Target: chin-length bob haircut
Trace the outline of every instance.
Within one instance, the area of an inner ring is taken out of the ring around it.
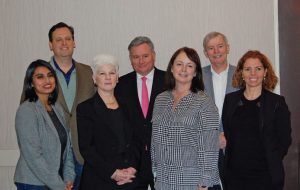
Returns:
[[[172,55],[172,56],[169,62],[166,73],[165,78],[165,89],[168,90],[172,90],[174,89],[176,84],[175,79],[172,72],[171,71],[172,67],[177,56],[182,52],[184,52],[191,61],[195,63],[196,67],[195,73],[196,71],[196,75],[197,76],[193,77],[192,82],[190,89],[191,91],[195,93],[199,91],[203,91],[204,90],[204,86],[200,58],[197,52],[192,48],[187,47],[183,47],[179,49]]]
[[[35,103],[38,99],[38,97],[32,84],[33,80],[33,75],[37,67],[44,67],[50,70],[50,71],[53,75],[55,79],[55,88],[51,94],[49,94],[48,101],[49,104],[55,104],[58,94],[58,82],[56,74],[54,70],[49,63],[43,60],[39,59],[37,60],[32,62],[28,67],[26,71],[24,82],[25,98],[25,100],[29,100],[30,102],[34,101]]]

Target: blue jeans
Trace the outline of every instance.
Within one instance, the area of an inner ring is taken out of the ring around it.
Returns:
[[[80,181],[83,168],[83,164],[82,166],[76,159],[74,155],[75,170],[76,178],[75,176],[75,181],[74,181],[72,190],[78,190],[80,185]]]
[[[47,186],[33,185],[21,183],[17,183],[17,181],[15,184],[17,188],[17,190],[49,190],[49,188],[45,187]]]

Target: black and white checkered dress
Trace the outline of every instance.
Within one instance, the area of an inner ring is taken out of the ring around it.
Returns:
[[[174,103],[173,95],[170,91],[166,91],[157,96],[154,107],[152,120],[153,124],[151,152],[153,172],[156,176],[155,186],[157,190],[196,190],[198,186],[212,186],[219,183],[218,176],[218,169],[217,165],[219,148],[218,146],[219,124],[219,118],[217,109],[214,103],[205,93],[201,91],[197,93],[191,93],[181,99],[175,109],[172,108]]]

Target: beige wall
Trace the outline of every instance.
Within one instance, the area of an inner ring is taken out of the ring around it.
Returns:
[[[202,40],[205,34],[211,31],[220,31],[227,35],[231,48],[229,59],[231,64],[235,64],[240,56],[249,49],[258,49],[267,54],[274,63],[276,59],[277,39],[277,0],[228,0],[224,1],[218,0],[123,0],[91,0],[87,1],[73,0],[53,0],[49,1],[29,0],[24,1],[14,0],[0,0],[0,84],[1,88],[0,119],[0,190],[14,189],[12,178],[16,161],[18,157],[18,148],[14,128],[14,117],[19,102],[25,70],[29,63],[38,58],[48,60],[51,55],[48,46],[47,34],[50,27],[58,22],[63,21],[75,27],[75,38],[77,46],[75,50],[74,58],[78,61],[89,64],[94,56],[99,53],[107,53],[115,55],[119,59],[121,75],[131,71],[130,64],[128,58],[127,46],[131,39],[138,35],[147,35],[154,41],[157,54],[157,67],[164,70],[173,52],[183,46],[191,46],[199,51],[203,66],[208,64],[202,52]]]

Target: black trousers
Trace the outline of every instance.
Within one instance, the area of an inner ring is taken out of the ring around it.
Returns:
[[[226,190],[262,190],[275,190],[279,188],[273,186],[270,181],[259,181],[259,182],[252,180],[254,181],[245,180],[233,179],[235,178],[228,177],[226,180]]]
[[[221,190],[221,186],[219,185],[214,185],[213,187],[209,187],[208,190]]]
[[[148,184],[140,184],[134,189],[137,190],[148,190]],[[151,190],[155,190],[154,186],[154,182],[152,181],[153,182],[149,182],[149,184],[151,188]]]
[[[272,180],[270,175],[268,173],[264,174],[258,173],[256,177],[253,177],[253,175],[249,176],[240,175],[238,172],[227,169],[226,172],[226,181],[225,185],[226,185],[225,189],[228,190],[276,190],[282,190],[283,188],[279,186],[275,186],[272,184]]]

